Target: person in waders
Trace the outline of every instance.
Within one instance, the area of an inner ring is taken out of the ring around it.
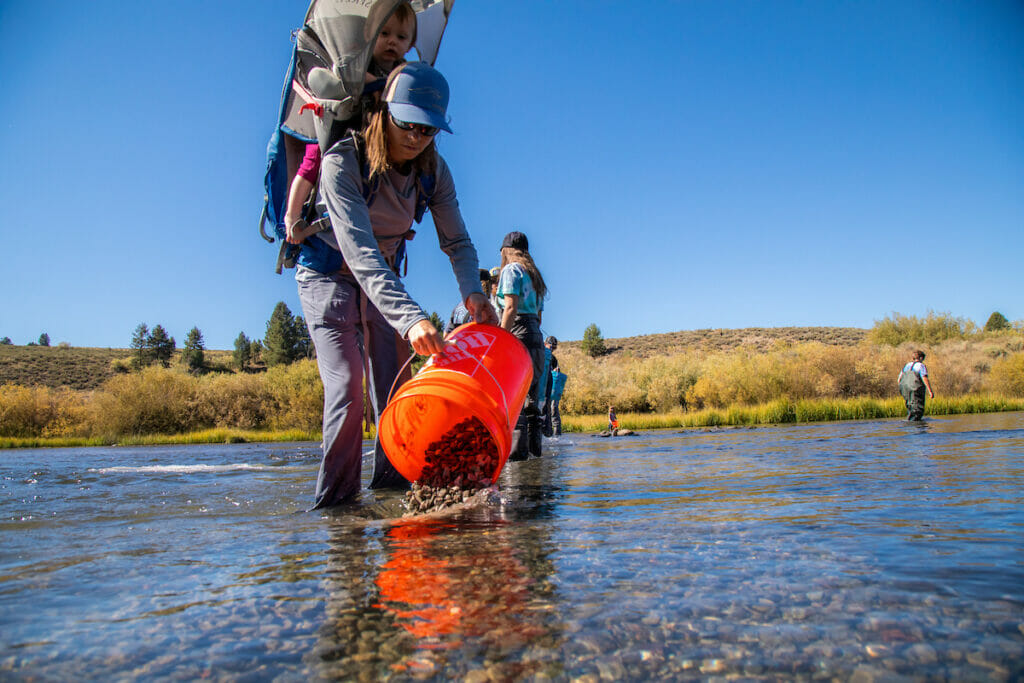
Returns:
[[[547,405],[546,418],[551,427],[552,436],[560,436],[562,432],[560,410],[560,402],[568,376],[556,366],[551,373],[551,395]]]
[[[529,253],[528,239],[522,232],[514,231],[506,234],[501,247],[501,266],[497,294],[497,301],[500,311],[501,327],[509,331],[527,348],[532,364],[533,374],[526,400],[513,434],[513,446],[509,459],[514,461],[542,456],[542,430],[539,391],[545,358],[543,338],[540,328],[546,286],[540,272]]]
[[[906,364],[900,372],[898,378],[899,390],[905,401],[908,412],[907,421],[921,421],[925,408],[925,395],[926,389],[929,397],[934,398],[934,394],[928,376],[927,369],[922,361],[926,358],[924,352],[917,350],[913,353],[911,361]]]

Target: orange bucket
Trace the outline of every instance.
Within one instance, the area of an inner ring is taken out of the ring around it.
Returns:
[[[445,351],[432,357],[415,376],[395,391],[382,414],[378,426],[379,439],[387,457],[401,475],[410,481],[418,481],[424,468],[426,449],[462,420],[474,417],[479,419],[493,438],[499,455],[498,465],[490,481],[496,481],[511,451],[513,429],[523,406],[532,378],[532,364],[525,346],[509,332],[497,326],[469,323],[454,330],[448,338]]]

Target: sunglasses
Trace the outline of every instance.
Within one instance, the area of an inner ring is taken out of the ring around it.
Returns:
[[[390,117],[393,124],[402,130],[409,131],[413,131],[413,130],[426,137],[432,137],[436,135],[440,128],[422,124],[406,122],[398,119],[391,113]]]

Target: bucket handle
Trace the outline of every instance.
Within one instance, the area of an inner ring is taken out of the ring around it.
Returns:
[[[497,388],[502,398],[505,417],[509,414],[508,409],[507,398],[503,389],[500,384],[488,368],[475,356],[469,355],[488,375],[492,380]],[[410,354],[409,356],[398,372],[393,382],[386,401],[385,406],[390,403],[399,378],[401,377],[405,370],[410,364],[417,354]],[[448,340],[445,338],[446,345]]]

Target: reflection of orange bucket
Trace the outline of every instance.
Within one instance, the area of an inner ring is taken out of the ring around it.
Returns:
[[[444,353],[433,356],[417,375],[397,389],[381,416],[378,428],[380,441],[388,458],[401,475],[411,481],[419,480],[425,463],[425,451],[455,425],[466,418],[476,417],[482,422],[494,440],[500,460],[491,480],[496,480],[511,450],[513,429],[523,406],[532,378],[532,364],[525,346],[510,333],[500,327],[471,323],[457,328],[449,337]]]

